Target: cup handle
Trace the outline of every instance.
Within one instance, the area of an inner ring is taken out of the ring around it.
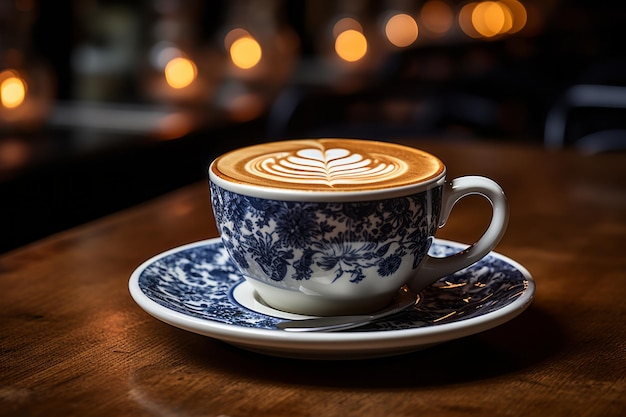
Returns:
[[[487,229],[478,241],[462,251],[450,256],[439,258],[426,255],[416,276],[408,283],[411,290],[418,291],[431,284],[440,278],[458,271],[478,261],[488,254],[498,243],[505,233],[509,216],[509,206],[505,195],[501,187],[491,179],[479,176],[465,176],[454,179],[444,187],[439,228],[444,226],[453,207],[461,198],[474,194],[481,195],[491,203],[493,210],[491,221]]]

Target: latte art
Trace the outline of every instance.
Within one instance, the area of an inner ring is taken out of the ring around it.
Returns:
[[[439,159],[423,151],[413,148],[391,143],[367,140],[345,139],[330,139],[289,140],[265,143],[237,149],[220,156],[210,166],[210,176],[212,181],[218,181],[220,186],[231,190],[245,188],[253,195],[282,190],[281,194],[296,201],[302,198],[317,198],[311,194],[318,193],[320,198],[325,193],[380,191],[387,193],[391,190],[409,187],[422,187],[432,183],[444,181],[445,167]],[[292,192],[304,192],[306,196],[296,194]]]
[[[253,175],[273,181],[283,181],[291,183],[318,184],[324,184],[330,187],[341,184],[365,184],[384,181],[397,177],[405,173],[408,168],[407,163],[399,159],[385,155],[364,155],[341,148],[321,149],[307,148],[291,153],[284,152],[256,157],[246,164],[245,170]]]

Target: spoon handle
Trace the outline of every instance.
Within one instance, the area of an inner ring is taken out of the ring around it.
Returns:
[[[401,312],[416,304],[417,297],[414,293],[407,292],[399,300],[388,307],[378,312],[371,314],[359,315],[337,316],[320,317],[298,320],[288,320],[277,323],[277,328],[288,331],[298,332],[335,331],[356,328],[387,316]]]

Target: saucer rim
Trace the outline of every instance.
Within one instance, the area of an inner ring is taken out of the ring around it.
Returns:
[[[487,256],[495,257],[511,265],[521,273],[528,284],[523,293],[508,305],[482,315],[450,323],[437,324],[432,326],[393,330],[381,330],[354,332],[305,332],[297,333],[276,329],[264,329],[244,327],[203,318],[194,317],[172,310],[159,304],[151,299],[140,289],[138,281],[141,274],[147,267],[158,260],[173,254],[197,247],[222,243],[219,237],[194,242],[175,247],[153,256],[139,265],[131,275],[128,285],[131,296],[142,309],[157,319],[178,328],[220,340],[249,349],[282,356],[290,356],[299,351],[319,355],[343,353],[372,353],[384,351],[415,350],[432,345],[482,332],[491,329],[511,320],[526,310],[533,300],[535,291],[535,282],[529,271],[515,260],[492,250]],[[469,246],[458,242],[435,238],[434,243],[455,247],[461,250]]]

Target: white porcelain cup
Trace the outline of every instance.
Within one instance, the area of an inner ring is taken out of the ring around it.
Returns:
[[[233,261],[264,302],[272,307],[289,312],[311,315],[330,315],[368,313],[380,309],[390,302],[404,284],[416,292],[439,279],[471,265],[489,253],[502,238],[508,222],[508,204],[502,189],[493,180],[479,176],[468,176],[446,181],[446,167],[438,158],[421,150],[392,143],[350,139],[316,139],[272,142],[238,149],[222,155],[211,163],[209,173],[213,210],[222,241]],[[427,255],[436,230],[444,225],[452,208],[458,200],[470,194],[482,195],[491,203],[493,209],[490,225],[478,241],[460,253],[442,259]]]

